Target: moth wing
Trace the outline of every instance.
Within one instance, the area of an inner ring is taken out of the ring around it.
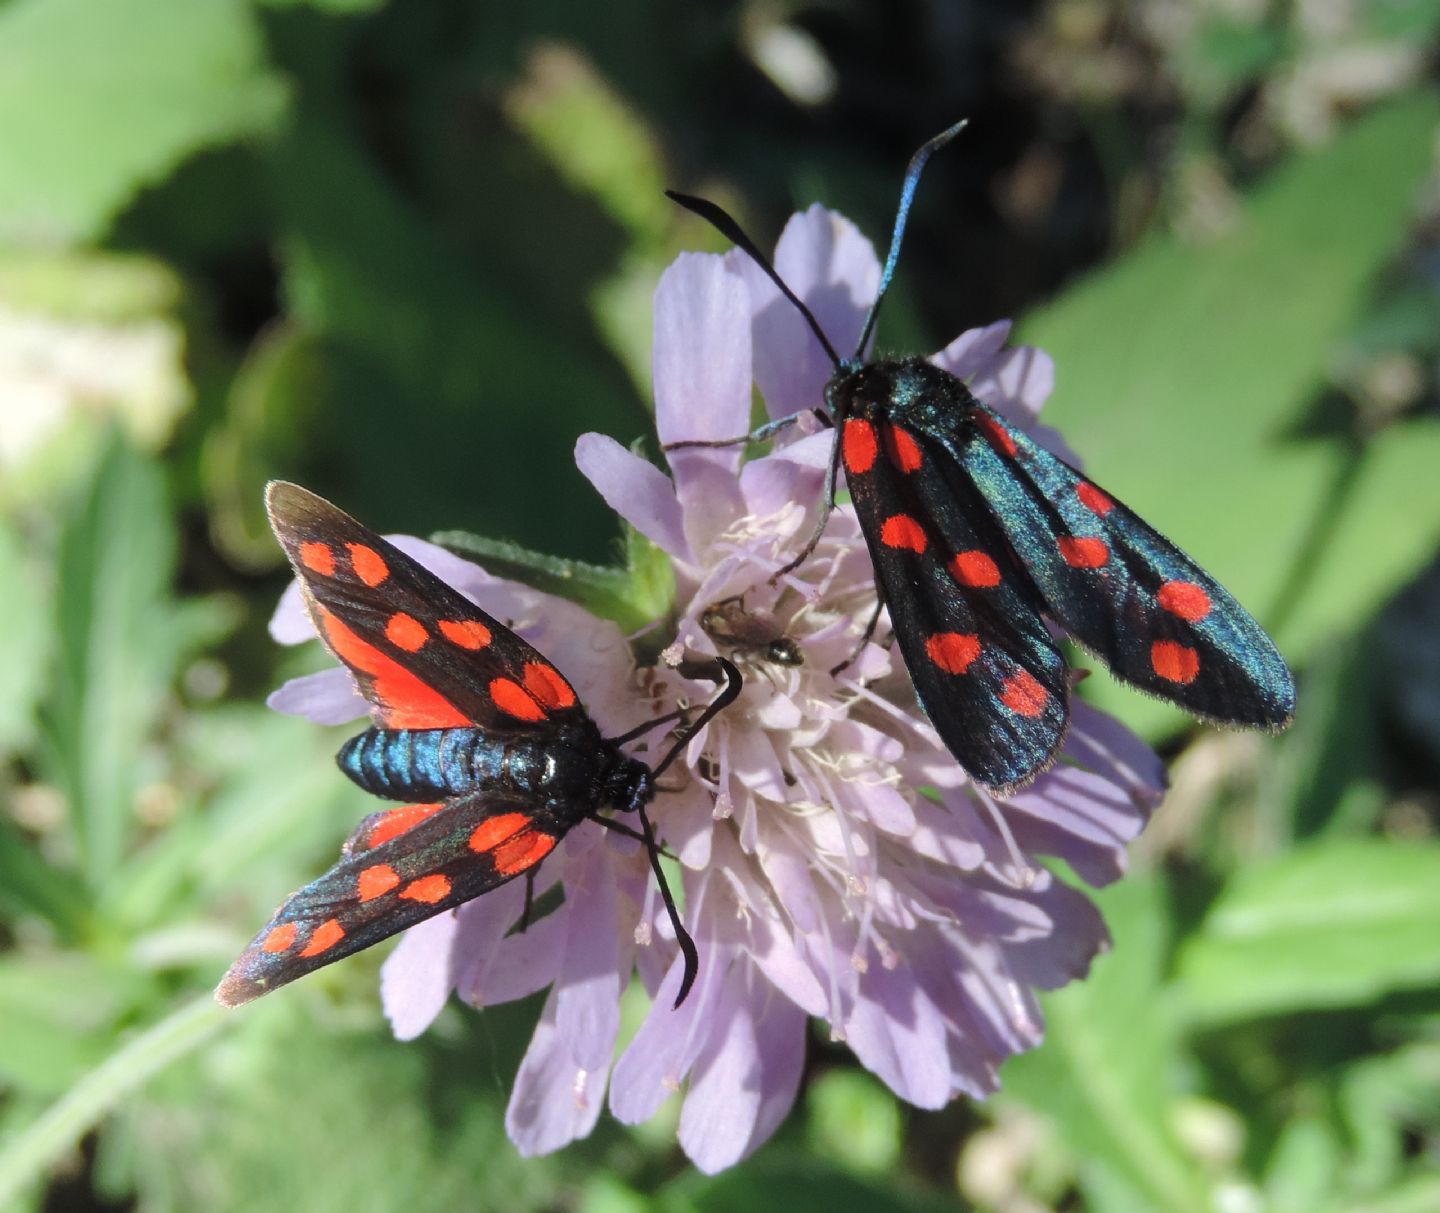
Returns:
[[[1046,612],[1121,678],[1200,717],[1227,724],[1276,729],[1288,724],[1294,711],[1294,679],[1273,642],[1253,617],[1210,575],[1130,509],[978,402],[974,427],[945,439],[958,475],[984,498],[1044,602]]]
[[[485,893],[539,864],[572,825],[540,812],[540,803],[515,794],[483,791],[433,806],[405,806],[428,810],[405,829],[388,834],[372,846],[376,825],[398,809],[368,817],[345,846],[341,859],[329,871],[288,897],[228,971],[215,992],[219,1003],[235,1007]]]
[[[1040,604],[974,494],[958,496],[939,474],[938,461],[946,456],[886,422],[847,418],[840,438],[849,487],[898,642],[920,701],[948,749],[975,780],[1004,793],[1024,786],[1053,761],[1068,727],[1068,690],[1064,661],[1040,617]]]
[[[475,725],[506,734],[549,728],[553,722],[585,716],[572,687],[545,658],[521,638],[396,547],[329,502],[296,485],[276,481],[266,489],[270,522],[301,584],[307,607],[323,642],[351,672],[378,725],[385,728],[448,728]]]

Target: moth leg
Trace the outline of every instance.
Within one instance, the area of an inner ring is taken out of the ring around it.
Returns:
[[[720,448],[748,443],[765,441],[796,422],[801,414],[797,413],[765,423],[752,432],[732,438],[711,440],[684,440],[673,443],[663,444],[661,449],[666,452],[678,450],[698,448]]]
[[[835,499],[841,450],[841,431],[837,426],[817,522],[812,534],[798,555],[775,572],[768,580],[770,585],[775,586],[781,578],[795,569],[809,557],[822,537],[830,515],[835,507]]]
[[[525,874],[525,899],[519,926],[520,933],[524,933],[529,928],[535,897],[535,883],[540,864],[536,864],[527,870]]]
[[[884,606],[884,599],[878,583],[876,587],[877,593],[875,607],[870,617],[862,636],[850,656],[830,670],[829,674],[834,677],[854,663],[867,644],[871,641],[878,625],[879,618]]]

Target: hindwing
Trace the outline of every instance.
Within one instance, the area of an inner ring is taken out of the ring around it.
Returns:
[[[346,843],[340,860],[323,875],[287,898],[226,974],[215,994],[224,1006],[237,1006],[478,896],[533,868],[551,851],[573,823],[546,814],[540,801],[510,793],[482,791],[437,805],[405,806],[369,816]]]

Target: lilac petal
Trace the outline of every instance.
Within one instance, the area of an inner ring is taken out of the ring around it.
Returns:
[[[963,380],[969,379],[1000,351],[1008,338],[1012,325],[1010,320],[1000,320],[986,326],[966,331],[930,359],[932,363]]]
[[[559,974],[567,924],[566,907],[562,907],[537,922],[532,922],[524,931],[506,935],[491,947],[485,958],[483,966],[471,965],[467,976],[469,983],[461,995],[475,1006],[493,1006],[525,998],[555,983]]]
[[[945,1020],[929,996],[918,983],[913,972],[904,966],[891,970],[872,962],[860,977],[859,995],[845,1023],[846,1040],[858,1059],[901,1098],[919,1108],[942,1108],[950,1096]]]
[[[369,706],[356,688],[353,680],[345,668],[336,667],[289,680],[267,697],[267,706],[280,713],[304,717],[319,724],[332,725],[344,724],[369,714]]]
[[[497,946],[522,914],[525,895],[523,879],[513,880],[466,904],[461,919],[461,928],[453,949],[455,984],[460,997],[476,1006],[488,1005],[489,997],[486,981],[488,968],[494,957]]]
[[[383,964],[381,970],[381,998],[384,1011],[396,1040],[409,1041],[420,1036],[440,1012],[453,989],[451,977],[451,951],[457,927],[456,914],[445,913],[420,923],[408,930]]]
[[[302,643],[316,638],[315,628],[305,608],[298,580],[292,580],[285,589],[270,620],[269,629],[272,638],[279,643],[288,645]]]
[[[878,288],[880,267],[872,245],[849,220],[816,204],[789,220],[777,246],[773,265],[784,281],[805,301],[840,358],[853,354],[866,314]],[[746,256],[733,253],[731,264],[741,272],[749,289],[753,316],[755,378],[772,418],[822,406],[824,386],[834,373],[834,365],[798,311]]]
[[[735,881],[737,900],[748,937],[742,940],[742,949],[750,963],[758,967],[774,988],[810,1014],[823,1015],[827,1007],[825,994],[808,963],[803,959],[795,945],[790,929],[764,887],[744,882],[737,877]],[[746,861],[733,837],[727,832],[717,832],[713,863],[721,873],[739,873],[745,869]]]
[[[552,992],[538,1023],[514,1083],[506,1115],[507,1133],[521,1155],[528,1157],[548,1153],[591,1133],[603,1103],[606,1075],[605,1069],[590,1070],[578,1065],[569,1053],[556,1028],[555,996]]]
[[[742,961],[732,969],[725,997],[717,1011],[726,1028],[712,1037],[695,1064],[682,1110],[678,1135],[681,1146],[700,1171],[711,1175],[742,1160],[767,1140],[793,1105],[805,1061],[805,1013],[782,999],[774,998]]]
[[[1045,351],[1029,346],[1020,346],[1002,351],[985,362],[971,379],[970,388],[977,398],[1009,419],[1027,428],[1032,424],[1054,389],[1055,377],[1055,362]]]
[[[1140,833],[1148,816],[1121,787],[1099,776],[1074,767],[1059,766],[1042,775],[1032,787],[1006,801],[1006,813],[1017,841],[1025,850],[1064,858],[1085,881],[1096,886],[1106,885],[1123,875],[1128,863],[1126,844]]]
[[[748,298],[743,282],[725,267],[723,257],[683,253],[664,273],[655,293],[654,384],[657,430],[662,444],[696,440],[727,440],[745,434],[749,429],[751,347]],[[686,533],[692,550],[700,550],[741,511],[736,475],[744,444],[730,446],[672,451],[668,455],[678,497],[685,510]]]
[[[1071,704],[1072,729],[1067,740],[1067,752],[1088,769],[1127,788],[1139,803],[1151,807],[1159,803],[1169,785],[1168,773],[1162,759],[1136,734],[1117,719],[1102,712],[1082,700],[1074,699]]]
[[[706,937],[707,932],[695,930],[701,960],[695,983],[684,1003],[677,1009],[672,1005],[679,988],[681,961],[677,956],[656,993],[651,1010],[615,1066],[611,1082],[610,1099],[611,1112],[623,1123],[635,1124],[651,1118],[668,1097],[677,1092],[716,1024],[713,1012],[736,951],[733,946]]]
[[[683,515],[672,482],[660,469],[622,446],[611,437],[587,432],[576,441],[575,463],[612,509],[670,555],[685,561],[694,561],[684,533]]]
[[[771,840],[760,849],[758,857],[767,880],[777,896],[784,911],[803,934],[819,930],[824,914],[810,872],[810,864],[807,858],[794,850],[790,840]]]
[[[1109,935],[1098,909],[1083,893],[1057,880],[1047,889],[1035,894],[1035,899],[1048,915],[1053,925],[1047,935],[1017,942],[1007,948],[1016,977],[1025,984],[1043,989],[1056,989],[1086,976],[1093,958],[1109,947]]]
[[[612,1060],[620,1021],[620,998],[631,966],[628,952],[622,956],[617,885],[611,870],[611,852],[605,846],[595,846],[583,855],[566,863],[564,878],[566,930],[561,963],[556,985],[556,1031],[574,1060],[587,1070],[607,1067]]]
[[[681,1113],[677,1138],[683,1150],[703,1173],[712,1174],[734,1164],[743,1154],[759,1110],[761,1077],[756,1068],[757,1058],[753,1028],[739,983],[741,964],[736,964],[731,970],[710,1013],[713,1026],[696,1060]]]
[[[657,800],[654,816],[661,839],[676,855],[682,865],[694,870],[701,870],[709,866],[714,827],[713,800],[706,788],[693,780],[674,793],[667,793]]]

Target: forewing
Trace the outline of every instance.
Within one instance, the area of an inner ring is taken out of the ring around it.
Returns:
[[[310,613],[322,640],[353,674],[377,724],[386,728],[444,728],[476,725],[508,734],[546,726],[549,721],[584,715],[572,687],[540,653],[439,578],[334,505],[296,485],[273,481],[266,492],[270,522],[300,581]]]
[[[1290,671],[1265,631],[1224,588],[1181,551],[1120,502],[978,403],[973,424],[948,437],[957,466],[950,474],[972,484],[988,504],[1043,599],[1047,613],[1107,664],[1118,677],[1200,716],[1224,723],[1266,728],[1284,728],[1294,712],[1294,686]]]
[[[481,792],[433,806],[408,806],[368,817],[346,844],[342,858],[329,871],[289,897],[231,967],[215,994],[224,1006],[237,1006],[478,896],[536,866],[554,847],[569,825],[538,816],[538,803],[512,793]],[[376,829],[413,810],[424,810],[402,828]]]
[[[861,418],[846,419],[841,437],[847,483],[870,551],[895,634],[921,702],[947,747],[975,781],[1006,792],[1028,783],[1051,762],[1063,740],[1068,718],[1065,665],[1041,618],[1040,604],[974,493],[957,495],[939,474],[936,448],[917,442],[911,432]]]

